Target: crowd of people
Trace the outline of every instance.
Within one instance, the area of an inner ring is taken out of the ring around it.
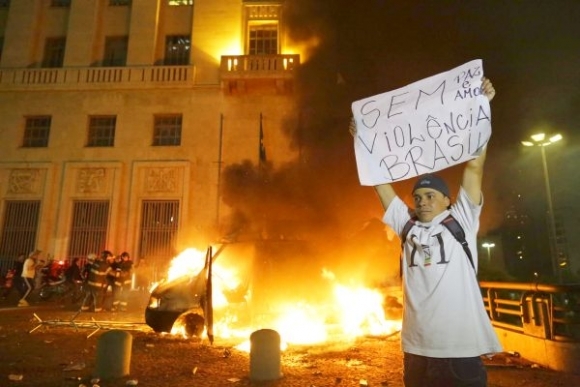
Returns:
[[[126,311],[128,302],[127,295],[131,288],[133,265],[130,255],[126,251],[117,256],[107,250],[103,250],[99,256],[91,253],[88,257],[88,261],[84,269],[84,273],[86,282],[86,294],[81,306],[81,311],[88,311],[99,312],[108,309],[112,311]],[[109,291],[112,295],[112,301],[110,305],[105,305],[105,300]]]
[[[104,310],[115,311],[127,311],[128,296],[132,286],[134,266],[132,258],[128,252],[123,252],[116,256],[109,250],[104,250],[98,255],[92,253],[87,255],[84,265],[80,258],[76,257],[69,264],[59,261],[43,257],[41,250],[35,250],[27,254],[19,254],[15,261],[12,269],[7,274],[1,298],[8,298],[12,292],[17,292],[20,298],[17,305],[20,307],[29,306],[30,298],[34,290],[46,286],[44,282],[63,280],[67,282],[78,291],[84,291],[84,295],[79,311],[86,311],[99,312]]]

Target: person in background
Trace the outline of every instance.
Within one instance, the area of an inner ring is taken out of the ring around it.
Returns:
[[[41,251],[39,250],[32,251],[24,262],[21,276],[23,281],[23,287],[24,291],[22,296],[18,303],[18,307],[29,306],[28,298],[35,287],[35,278],[37,270],[38,262],[37,264]]]
[[[69,282],[72,287],[73,292],[71,294],[75,295],[74,298],[78,298],[76,295],[80,293],[81,286],[83,281],[82,273],[80,263],[80,258],[76,257],[72,261],[71,265],[66,269],[64,275],[67,282]]]
[[[118,293],[120,293],[120,287],[116,285],[117,278],[121,276],[121,264],[122,260],[120,256],[113,256],[109,261],[109,265],[106,272],[106,287],[105,291],[103,295],[103,305],[105,309],[109,309],[116,312],[119,301],[118,300]]]
[[[136,275],[136,286],[137,290],[144,292],[148,292],[150,289],[150,285],[153,278],[152,271],[148,261],[144,257],[137,260],[136,265],[133,265],[133,269]]]
[[[50,260],[50,255],[47,254],[47,258],[38,255],[36,269],[34,280],[35,286],[36,289],[40,289],[48,280],[48,268],[47,259]]]
[[[7,273],[6,278],[6,282],[10,273],[12,282],[9,287],[7,282],[2,298],[8,298],[14,289],[15,289],[22,298],[23,294],[23,285],[22,272],[26,254],[20,253],[14,262],[13,268]]]
[[[437,175],[420,176],[412,191],[414,210],[410,210],[397,194],[391,184],[382,184],[374,186],[385,212],[382,220],[400,236],[403,243],[401,266],[404,302],[401,341],[403,353],[403,379],[405,387],[487,387],[487,374],[481,356],[501,352],[502,348],[485,309],[477,278],[477,235],[483,199],[481,190],[486,150],[484,146],[475,158],[465,163],[459,193],[453,204],[446,182]],[[465,250],[452,233],[442,224],[450,214],[463,229],[469,249]],[[488,79],[482,78],[482,92],[491,101],[495,95],[495,89]],[[356,125],[350,129],[356,133]]]
[[[88,275],[94,262],[97,257],[97,255],[93,253],[91,253],[87,255],[87,260],[81,271],[81,275],[83,279],[83,283],[86,283],[88,279]]]
[[[93,312],[102,312],[102,305],[103,293],[105,288],[106,278],[106,272],[108,267],[107,260],[114,255],[109,251],[104,249],[96,260],[92,263],[86,283],[87,287],[85,297],[81,306],[81,311],[89,311],[92,303]]]
[[[115,293],[114,303],[113,305],[116,310],[123,311],[127,311],[128,299],[129,293],[131,289],[132,279],[132,269],[133,263],[130,256],[128,252],[124,252],[120,255],[121,261],[119,265],[120,271],[118,275],[115,280],[115,285],[117,289]]]
[[[83,277],[82,276],[80,264],[80,258],[77,257],[72,260],[71,264],[65,271],[65,277],[67,281],[73,283],[77,283],[82,282]]]

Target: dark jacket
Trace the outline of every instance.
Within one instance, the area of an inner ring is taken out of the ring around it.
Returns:
[[[103,288],[106,282],[106,273],[108,265],[105,261],[101,260],[95,260],[92,265],[89,273],[88,274],[87,284],[92,287]]]

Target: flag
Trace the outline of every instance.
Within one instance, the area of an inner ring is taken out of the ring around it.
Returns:
[[[265,163],[266,161],[266,150],[263,141],[264,136],[263,133],[263,118],[262,113],[260,113],[260,117],[259,136],[259,160],[260,164]]]

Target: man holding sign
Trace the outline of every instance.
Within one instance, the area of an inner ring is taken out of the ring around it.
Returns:
[[[465,104],[466,110],[448,102],[446,93],[428,87],[418,88],[413,98],[397,97],[414,93],[397,91],[390,97],[387,109],[382,109],[381,104],[367,104],[373,109],[361,109],[353,103],[354,123],[351,127],[357,147],[373,157],[356,157],[362,184],[374,185],[385,212],[383,219],[401,238],[403,245],[401,268],[404,294],[403,326],[401,336],[404,359],[404,383],[406,387],[439,386],[487,386],[487,374],[480,356],[503,351],[484,307],[476,274],[477,266],[477,245],[476,238],[483,201],[481,189],[487,142],[491,133],[489,102],[496,95],[492,83],[483,76],[482,67],[476,72],[471,62],[470,70],[463,72],[463,78],[457,78],[463,85],[454,92],[456,97],[474,100]],[[465,163],[460,190],[456,201],[452,205],[447,184],[438,176],[429,173],[461,162]],[[421,175],[413,188],[414,212],[410,210],[396,194],[390,182],[407,178],[415,175]],[[397,110],[416,111],[428,99],[437,107],[448,106],[450,110],[430,108],[422,123],[405,118],[394,125],[387,120],[397,118]],[[465,235],[463,242],[443,223],[451,219],[460,226]],[[449,87],[448,82],[438,80],[434,83],[444,89]],[[377,147],[379,141],[392,149],[390,153]],[[409,106],[397,105],[403,99],[414,101]],[[405,148],[399,155],[391,153],[394,147]],[[420,134],[418,126],[428,129]],[[434,117],[439,126],[429,122]],[[445,125],[443,117],[451,117]],[[460,131],[464,131],[467,136],[460,137]],[[400,134],[398,138],[393,133],[398,130]],[[456,120],[461,115],[465,121]],[[372,159],[378,152],[380,157]]]
[[[359,178],[362,185],[375,185],[402,180],[444,169],[471,159],[476,152],[486,144],[491,135],[491,117],[488,99],[482,94],[481,79],[483,75],[482,60],[474,60],[452,70],[422,80],[402,88],[354,102],[352,106],[353,115],[357,129],[355,148]]]

